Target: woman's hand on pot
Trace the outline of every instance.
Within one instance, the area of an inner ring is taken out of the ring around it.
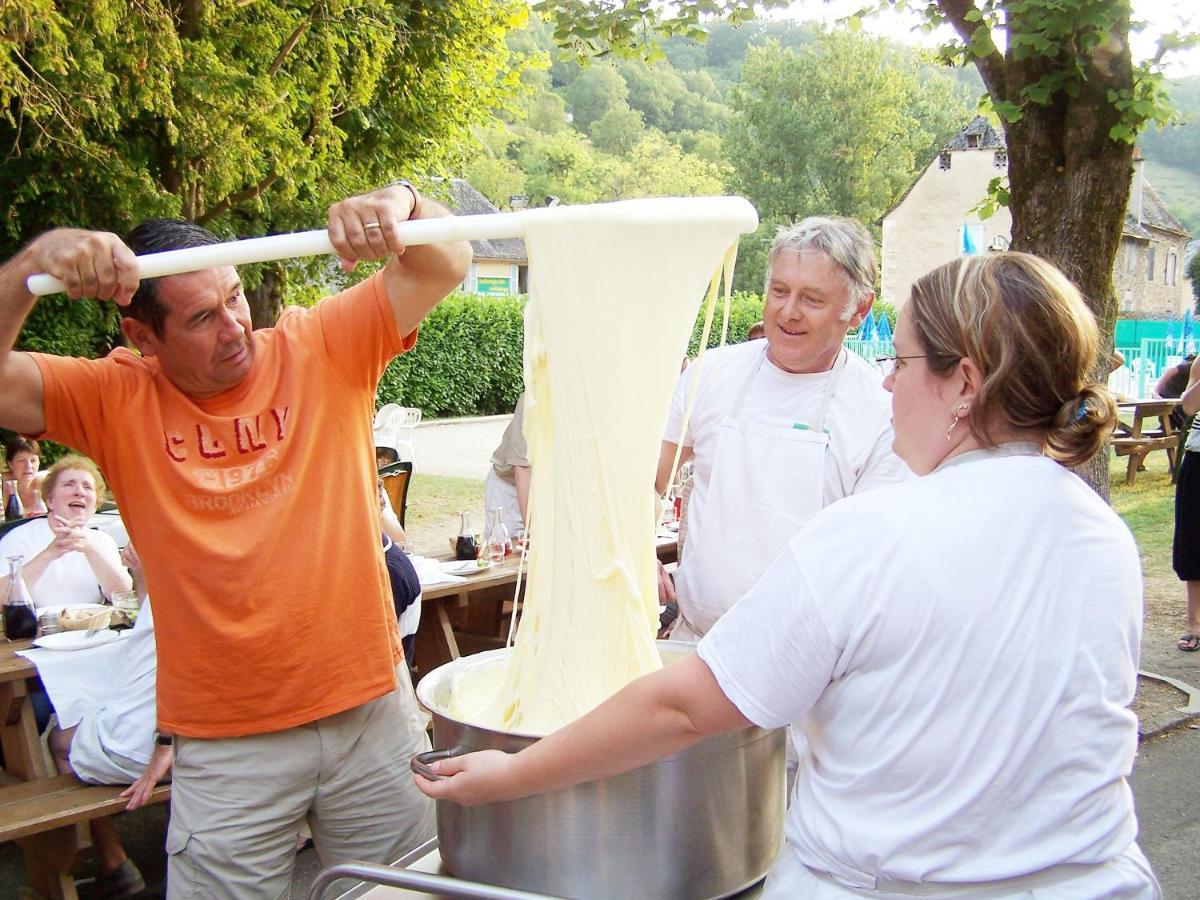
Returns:
[[[470,806],[513,799],[522,794],[514,786],[514,755],[496,750],[487,750],[458,756],[432,763],[429,767],[441,778],[433,780],[414,773],[414,781],[419,790],[434,799],[447,800]]]

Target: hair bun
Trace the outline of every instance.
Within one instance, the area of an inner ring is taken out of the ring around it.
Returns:
[[[1116,404],[1112,395],[1106,386],[1094,382],[1087,385],[1074,397],[1062,404],[1046,437],[1046,454],[1066,466],[1073,467],[1081,465],[1100,451],[1111,433],[1117,417]]]

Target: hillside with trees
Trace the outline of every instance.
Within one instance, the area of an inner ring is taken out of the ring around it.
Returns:
[[[1175,112],[1173,124],[1145,132],[1138,141],[1147,160],[1147,178],[1175,214],[1194,237],[1200,237],[1200,76],[1169,80],[1166,88]]]
[[[736,27],[722,21],[709,24],[703,42],[676,35],[664,41],[660,57],[649,63],[637,55],[605,57],[586,64],[560,58],[548,25],[532,17],[527,27],[509,36],[513,52],[538,61],[521,75],[526,92],[517,110],[500,115],[492,125],[478,130],[482,152],[465,167],[465,176],[500,208],[517,196],[534,206],[557,200],[573,203],[598,202],[635,197],[735,193],[747,196],[759,210],[764,225],[743,243],[736,286],[754,291],[762,285],[764,248],[777,225],[819,212],[838,212],[874,224],[911,183],[941,145],[972,117],[981,88],[975,76],[926,64],[908,49],[846,30],[830,33],[808,23],[752,20]]]

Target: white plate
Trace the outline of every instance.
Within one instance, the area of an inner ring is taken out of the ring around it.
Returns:
[[[461,561],[445,562],[441,563],[441,568],[443,572],[447,574],[463,576],[481,573],[491,568],[494,564],[490,561],[485,561],[481,565],[479,561],[469,560]]]
[[[47,649],[62,650],[79,650],[106,644],[120,639],[121,633],[106,629],[98,631],[89,637],[86,630],[65,631],[41,636],[32,642],[35,646]]]

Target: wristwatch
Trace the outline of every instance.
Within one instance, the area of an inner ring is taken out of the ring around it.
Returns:
[[[387,187],[405,187],[411,192],[413,199],[413,203],[408,216],[408,220],[419,218],[420,202],[420,195],[417,189],[413,183],[406,179],[399,179],[390,183]]]
[[[154,737],[154,741],[157,746],[173,746],[173,736],[169,734],[165,734],[156,730]]]

